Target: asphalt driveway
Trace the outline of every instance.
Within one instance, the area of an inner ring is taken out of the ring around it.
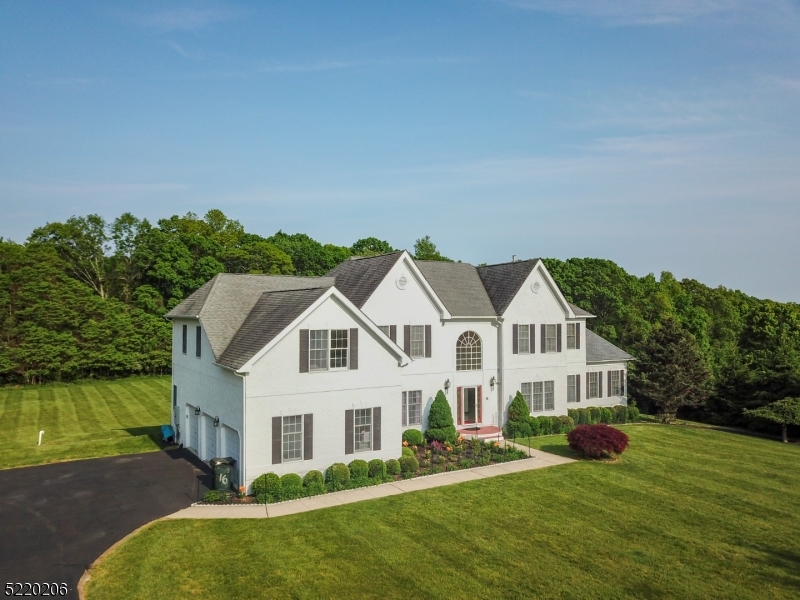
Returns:
[[[0,586],[4,595],[6,582],[68,583],[71,598],[77,598],[76,586],[85,569],[110,546],[142,525],[186,507],[199,498],[210,481],[209,468],[186,450],[175,450],[77,461],[0,471]]]

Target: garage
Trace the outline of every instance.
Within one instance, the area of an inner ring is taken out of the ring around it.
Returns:
[[[189,441],[188,445],[195,453],[199,454],[199,417],[195,413],[195,406],[187,405],[189,428]]]
[[[206,460],[217,457],[217,429],[214,425],[214,421],[213,417],[204,414],[204,426],[205,432],[204,439],[205,443],[203,455],[204,460]]]

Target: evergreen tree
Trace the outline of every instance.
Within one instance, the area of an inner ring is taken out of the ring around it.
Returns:
[[[782,429],[782,441],[788,443],[788,435],[787,433],[788,425],[800,425],[800,398],[785,398],[783,399],[766,405],[757,409],[744,411],[747,416],[763,419],[781,425]]]
[[[443,392],[439,389],[431,406],[428,417],[428,428],[425,432],[425,437],[430,441],[438,441],[444,443],[454,443],[457,436],[452,414],[451,408]]]
[[[414,247],[414,258],[418,260],[439,261],[453,262],[452,260],[440,254],[435,244],[431,241],[430,236],[426,236],[420,239],[416,240]]]

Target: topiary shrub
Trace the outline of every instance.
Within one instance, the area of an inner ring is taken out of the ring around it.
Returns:
[[[628,422],[639,422],[640,412],[637,406],[633,405],[629,405],[627,408],[627,418]]]
[[[579,414],[578,409],[568,409],[567,414],[573,421],[573,423],[578,423],[579,419]]]
[[[309,496],[319,495],[325,492],[324,477],[321,471],[315,470],[311,470],[303,477],[303,487],[306,489]]]
[[[577,409],[578,414],[578,418],[575,424],[580,425],[589,424],[589,414],[588,409],[584,408]]]
[[[600,407],[590,407],[587,409],[589,415],[588,420],[588,424],[596,424],[600,422]]]
[[[399,461],[400,469],[401,473],[406,474],[412,474],[416,472],[419,468],[419,463],[416,457],[412,456],[403,456]]]
[[[355,459],[348,464],[348,468],[350,473],[350,479],[364,479],[368,477],[368,466],[367,462],[361,459]]]
[[[254,494],[259,502],[268,503],[272,503],[280,501],[281,495],[281,480],[279,476],[273,472],[269,472],[258,477],[252,482],[252,489]]]
[[[514,397],[508,409],[508,420],[511,422],[518,422],[527,421],[530,416],[530,410],[522,394],[518,391]]]
[[[539,430],[539,435],[550,435],[552,432],[552,419],[548,416],[541,416],[537,418]]]
[[[393,476],[399,475],[401,471],[400,462],[396,459],[390,459],[385,462],[386,467],[386,471],[388,475]]]
[[[529,417],[528,421],[532,436],[537,436],[541,434],[540,424],[537,417]]]
[[[601,423],[607,424],[611,424],[613,421],[613,415],[612,410],[606,407],[599,408],[599,419]]]
[[[568,433],[574,429],[575,425],[574,419],[570,416],[561,416],[559,418],[561,425],[560,424],[561,433]]]
[[[506,426],[507,433],[506,437],[513,438],[526,438],[536,434],[532,430],[530,419],[525,421],[509,421]]]
[[[618,405],[612,408],[613,416],[614,417],[613,422],[619,424],[623,424],[627,422],[628,409],[626,406]]]
[[[282,475],[281,480],[281,500],[290,500],[299,498],[301,496],[302,488],[302,480],[300,476],[293,473]]]
[[[332,491],[337,491],[345,488],[350,480],[350,473],[348,467],[342,463],[333,463],[326,471],[325,478],[327,484]]]
[[[402,440],[410,446],[417,446],[423,444],[423,436],[421,431],[416,429],[408,429],[403,432],[402,436]]]
[[[403,447],[401,456],[414,456],[415,454],[413,449],[409,447]]]
[[[561,428],[561,422],[560,417],[554,416],[549,419],[551,419],[551,424],[552,434],[558,434],[562,433]]]
[[[590,458],[612,458],[621,453],[628,447],[629,439],[625,433],[617,429],[604,424],[597,424],[593,425],[580,425],[567,435],[570,448]]]
[[[429,411],[428,420],[428,428],[425,432],[425,438],[429,441],[437,441],[450,444],[455,443],[457,436],[456,429],[453,420],[451,408],[442,390],[438,391]]]
[[[383,460],[379,459],[372,459],[368,465],[368,469],[369,477],[379,479],[385,478],[387,471],[386,465]]]

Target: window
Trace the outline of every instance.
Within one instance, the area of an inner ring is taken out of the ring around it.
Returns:
[[[530,412],[532,408],[532,383],[521,383],[521,392],[528,406]]]
[[[480,370],[482,367],[482,352],[481,339],[475,332],[467,331],[458,338],[456,348],[456,371]]]
[[[567,323],[567,349],[577,349],[576,336],[576,323]]]
[[[543,410],[543,382],[532,382],[532,389],[533,390],[532,397],[532,412],[539,412]]]
[[[545,349],[547,353],[553,352],[557,352],[557,327],[554,323],[553,325],[546,325],[545,331],[546,335],[546,342]]]
[[[379,328],[388,338],[390,335],[390,326],[386,325],[388,326],[379,326]]]
[[[610,386],[611,396],[620,396],[624,393],[622,392],[621,377],[621,371],[615,370],[609,372],[610,378]]]
[[[188,339],[188,326],[184,324],[182,327],[182,353],[187,355]]]
[[[592,372],[588,374],[588,389],[587,398],[599,398],[599,376],[598,372]]]
[[[577,402],[577,386],[576,375],[567,375],[567,402],[572,403]]]
[[[284,462],[289,461],[303,460],[303,418],[301,414],[293,416],[283,417],[282,422],[282,459]]]
[[[554,410],[554,381],[544,381],[544,410]]]
[[[410,326],[411,344],[411,352],[410,354],[411,358],[425,358],[425,326]]]
[[[310,330],[309,335],[309,370],[314,371],[333,369],[344,369],[348,367],[348,329],[339,330]]]
[[[201,357],[201,343],[202,339],[201,328],[200,326],[196,326],[196,357]]]
[[[519,325],[518,328],[518,353],[523,354],[530,354],[530,325]]]
[[[355,443],[354,448],[356,452],[371,450],[372,444],[372,408],[366,409],[356,409],[354,413],[354,427]]]
[[[422,391],[409,391],[407,392],[403,392],[403,418],[402,425],[404,426],[421,425],[422,403]]]

